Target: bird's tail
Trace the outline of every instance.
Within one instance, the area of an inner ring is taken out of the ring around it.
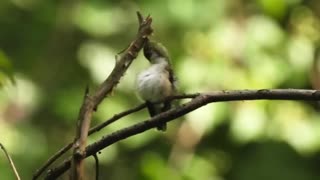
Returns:
[[[164,107],[160,107],[150,102],[146,102],[146,103],[148,110],[149,113],[151,117],[154,117],[156,115],[166,111],[170,109],[171,109],[171,103],[169,102],[165,102],[163,106]],[[162,123],[156,126],[157,130],[162,131],[166,131],[167,128],[167,124],[166,123]]]

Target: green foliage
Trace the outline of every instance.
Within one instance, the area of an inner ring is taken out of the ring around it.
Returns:
[[[86,85],[90,86],[91,93],[111,72],[115,62],[114,56],[128,45],[137,32],[136,10],[141,11],[144,15],[151,14],[153,19],[154,39],[164,44],[169,51],[174,68],[179,79],[180,91],[185,92],[202,92],[226,89],[281,88],[319,88],[319,57],[314,56],[320,41],[319,1],[281,0],[232,1],[192,0],[134,1],[104,1],[100,0],[84,1],[7,0],[0,3],[0,140],[11,154],[23,179],[30,179],[33,173],[51,155],[74,138],[76,120]],[[193,112],[178,120],[168,124],[168,131],[164,134],[152,130],[120,142],[102,151],[101,157],[101,179],[215,179],[278,179],[311,180],[320,176],[315,157],[320,153],[320,123],[319,103],[276,101],[260,101],[258,102],[239,102],[212,104]],[[94,117],[93,124],[98,124],[118,113],[137,105],[142,102],[135,96],[135,77],[148,63],[141,53],[129,69],[112,95],[103,102]],[[141,111],[115,123],[89,138],[91,143],[104,135],[148,118],[147,111]],[[0,179],[14,179],[4,157],[0,154]],[[94,167],[90,160],[86,160],[90,172]],[[89,179],[93,179],[95,173],[88,173]]]

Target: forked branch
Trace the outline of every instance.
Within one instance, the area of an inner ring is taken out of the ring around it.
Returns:
[[[73,144],[74,148],[72,162],[72,166],[71,177],[73,180],[77,180],[81,178],[83,170],[83,164],[82,160],[86,153],[84,147],[86,146],[86,142],[93,112],[97,110],[98,106],[102,101],[106,97],[110,94],[119,82],[121,78],[125,73],[142,48],[146,40],[152,33],[151,22],[152,24],[152,19],[149,15],[144,19],[141,14],[137,12],[138,17],[139,27],[137,35],[135,39],[130,44],[126,50],[121,54],[119,60],[117,57],[115,67],[105,81],[101,84],[97,90],[93,95],[89,95],[89,93],[86,93],[82,106],[80,110],[78,118],[78,122],[75,140]],[[33,179],[37,179],[44,170],[67,150],[69,145],[62,150],[51,158],[34,174]]]
[[[222,91],[217,91],[209,93],[199,93],[188,95],[183,95],[174,97],[178,99],[187,98],[193,98],[192,100],[178,107],[157,115],[150,119],[142,121],[133,125],[114,132],[108,135],[103,137],[98,141],[86,147],[86,157],[93,155],[103,149],[119,141],[143,132],[156,127],[159,123],[163,123],[171,121],[186,114],[210,103],[218,102],[252,100],[292,100],[315,101],[320,101],[320,91],[314,90],[290,89],[263,89],[261,90],[244,90]],[[70,166],[70,160],[67,160],[59,166],[53,169],[47,174],[46,179],[54,179],[58,177],[67,170]]]

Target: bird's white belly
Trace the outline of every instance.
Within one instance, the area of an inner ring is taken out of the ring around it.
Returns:
[[[172,87],[170,82],[167,77],[163,74],[159,73],[155,73],[148,71],[146,71],[139,74],[138,79],[138,92],[140,96],[143,100],[145,100],[153,102],[159,101],[171,95],[172,91]]]

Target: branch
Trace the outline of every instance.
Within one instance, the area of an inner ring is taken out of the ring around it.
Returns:
[[[147,106],[144,104],[143,104],[136,106],[136,107],[120,113],[118,114],[116,114],[111,118],[96,126],[90,129],[88,134],[90,135],[101,130],[101,129],[118,120],[132,113],[139,111]],[[62,155],[66,152],[72,147],[73,143],[74,142],[72,142],[68,144],[61,149],[50,158],[48,160],[40,169],[38,169],[33,178],[34,180],[38,178],[42,172],[46,169],[56,160]]]
[[[95,176],[96,174],[96,180],[100,179],[99,178],[99,162],[98,155],[96,154],[93,155],[95,162],[95,167],[96,171]]]
[[[111,93],[114,87],[118,84],[120,79],[131,64],[134,58],[135,59],[136,58],[139,52],[142,48],[147,38],[151,35],[153,31],[151,27],[152,18],[148,15],[144,20],[142,16],[138,11],[137,13],[139,24],[139,28],[138,33],[136,38],[129,46],[121,57],[120,60],[116,60],[116,64],[114,68],[111,73],[106,80],[102,83],[94,96],[94,100],[96,104],[96,105],[100,104],[103,99],[109,94]]]
[[[13,171],[17,180],[20,180],[21,179],[17,171],[12,159],[6,150],[4,146],[0,143],[0,147],[4,152],[5,156],[6,156]]]
[[[290,89],[263,89],[259,90],[241,90],[223,91],[219,91],[208,93],[202,93],[187,95],[178,96],[177,98],[193,98],[192,100],[178,107],[157,115],[152,118],[114,132],[104,137],[100,140],[87,146],[86,151],[86,157],[90,156],[111,145],[121,140],[143,132],[156,127],[159,123],[163,123],[171,121],[186,114],[210,103],[217,102],[252,100],[295,100],[316,101],[320,101],[320,91],[314,90]],[[53,179],[59,176],[67,170],[70,166],[70,160],[67,160],[59,166],[53,169],[47,174],[46,179]]]
[[[89,95],[89,90],[87,86],[85,93],[83,103],[80,109],[77,125],[76,132],[76,136],[73,144],[74,148],[72,156],[72,163],[70,177],[71,180],[78,180],[83,179],[84,173],[84,165],[83,158],[81,158],[85,156],[85,150],[88,133],[90,126],[93,110],[94,105],[92,100],[90,96]]]
[[[111,118],[96,126],[90,129],[88,134],[90,135],[94,133],[99,131],[105,127],[118,120],[128,115],[141,110],[146,107],[145,103],[143,103],[133,108],[122,112],[118,114],[116,114]],[[62,155],[66,152],[72,147],[73,143],[69,143],[62,148],[50,158],[47,161],[40,169],[38,169],[33,178],[34,180],[38,178],[41,173],[46,169],[56,160]],[[182,95],[172,96],[168,98],[165,100],[164,101],[179,99],[192,98],[198,95],[199,94],[190,94],[186,95]]]
[[[84,168],[83,157],[85,157],[85,149],[88,133],[90,126],[93,112],[107,95],[110,94],[119,82],[120,78],[124,75],[125,72],[129,67],[132,62],[137,56],[139,52],[142,48],[148,36],[151,34],[152,30],[150,26],[152,21],[149,15],[144,21],[141,14],[137,13],[138,17],[139,27],[138,36],[136,40],[131,43],[120,59],[116,59],[116,64],[110,75],[108,77],[100,86],[96,92],[92,97],[88,95],[88,91],[85,96],[84,101],[79,114],[78,125],[76,133],[76,138],[74,144],[74,149],[72,158],[71,169],[71,180],[79,180],[83,179],[84,173]]]
[[[108,77],[99,87],[95,93],[91,97],[87,94],[85,98],[79,114],[78,120],[77,135],[75,139],[74,145],[74,149],[73,164],[75,168],[72,168],[74,173],[71,174],[75,175],[82,171],[81,165],[83,157],[85,156],[84,146],[85,146],[92,115],[93,111],[96,111],[97,107],[108,94],[110,94],[119,82],[121,78],[129,67],[134,59],[136,58],[139,52],[142,48],[146,40],[151,34],[153,30],[151,29],[152,18],[148,15],[144,20],[141,14],[137,12],[139,27],[137,37],[131,43],[118,60],[116,58],[116,63],[114,68],[111,73]],[[33,179],[36,180],[45,169],[47,167],[59,157],[63,154],[61,153],[55,155],[41,168],[34,174]],[[63,150],[67,150],[69,146],[66,147],[58,152],[66,152]],[[72,179],[78,179],[77,177]]]
[[[94,133],[99,131],[105,127],[118,120],[128,115],[141,110],[146,107],[146,104],[144,103],[133,108],[122,112],[118,114],[116,114],[111,118],[96,126],[90,129],[89,134],[90,135]],[[179,95],[171,96],[162,101],[156,102],[157,103],[162,103],[168,101],[176,100],[178,99],[182,99],[193,98],[199,95],[199,93],[194,93],[196,94],[183,94]]]

